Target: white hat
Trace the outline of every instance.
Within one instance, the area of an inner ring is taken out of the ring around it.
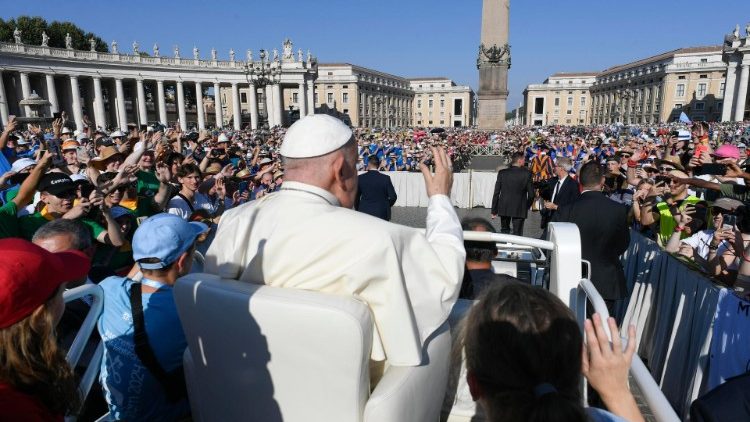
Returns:
[[[111,134],[110,135],[111,138],[120,137],[124,137],[125,135],[121,130],[117,130]]]
[[[89,140],[90,138],[84,133],[82,133],[78,135],[77,134],[76,138],[78,142],[82,142],[84,140]]]
[[[261,165],[270,163],[274,162],[269,158],[264,158],[258,163]]]
[[[88,181],[88,178],[85,176],[77,173],[75,174],[70,175],[70,177],[74,182],[81,181]]]
[[[352,130],[340,120],[332,116],[324,114],[317,114],[302,118],[296,122],[288,129],[281,147],[280,154],[285,157],[292,158],[307,158],[318,157],[334,151],[345,145],[352,137]]]
[[[61,134],[71,134],[71,132],[69,128],[68,127],[64,127],[62,130]]]
[[[229,142],[229,140],[226,134],[222,133],[221,133],[218,138],[217,143],[220,143]]]
[[[73,136],[77,138],[81,133],[81,131],[76,129],[73,133]]]
[[[678,140],[683,141],[687,141],[691,139],[691,135],[690,131],[682,129],[680,130],[678,130]]]
[[[18,173],[23,170],[31,166],[32,166],[36,165],[36,161],[32,159],[28,158],[22,158],[17,160],[13,163],[11,167],[11,171]]]

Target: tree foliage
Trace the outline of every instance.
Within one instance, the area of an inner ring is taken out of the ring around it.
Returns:
[[[41,17],[21,16],[16,18],[7,20],[0,19],[0,41],[9,42],[14,42],[13,32],[17,27],[21,32],[21,39],[23,43],[40,46],[42,42],[42,32],[46,32],[49,37],[48,45],[52,47],[65,48],[65,36],[69,33],[72,39],[72,45],[74,49],[88,51],[90,48],[89,40],[93,37],[96,42],[96,51],[103,52],[109,52],[107,43],[95,34],[85,31],[73,23],[54,21],[49,23]]]

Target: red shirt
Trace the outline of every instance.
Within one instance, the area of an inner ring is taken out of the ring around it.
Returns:
[[[56,421],[62,422],[64,419],[62,415],[54,415],[38,400],[32,396],[18,391],[8,384],[0,381],[0,420],[4,420],[19,422]]]

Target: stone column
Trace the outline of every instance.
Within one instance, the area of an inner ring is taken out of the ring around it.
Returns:
[[[97,127],[106,127],[105,109],[104,104],[100,77],[93,77],[94,95],[94,115],[95,123]]]
[[[309,116],[315,114],[315,98],[314,94],[315,90],[314,81],[308,79],[307,82],[307,112]]]
[[[81,130],[83,129],[83,116],[82,112],[80,91],[77,76],[72,75],[70,76],[71,94],[74,121],[76,125],[76,129]]]
[[[505,127],[506,100],[508,95],[507,82],[511,51],[505,48],[508,44],[509,14],[510,0],[483,0],[480,51],[477,60],[477,65],[479,70],[478,115],[478,125],[480,129],[500,129]],[[490,48],[495,49],[502,49],[502,55],[487,54]]]
[[[20,72],[20,79],[22,91],[22,96],[23,96],[22,100],[26,99],[30,96],[31,92],[30,87],[29,77],[28,73],[24,72]],[[28,105],[23,107],[24,116],[28,118],[31,114],[31,109]]]
[[[184,132],[187,128],[186,115],[184,94],[184,90],[182,81],[178,80],[177,82],[176,80],[177,99],[178,115],[180,127]]]
[[[748,92],[748,79],[750,75],[750,64],[744,62],[741,66],[741,70],[734,112],[734,120],[739,122],[743,121],[744,113],[746,105]]]
[[[166,108],[165,94],[164,87],[164,81],[160,80],[157,80],[157,88],[158,110],[159,115],[158,118],[161,123],[167,125],[168,123],[168,118]]]
[[[283,100],[281,94],[281,83],[277,83],[273,85],[273,96],[274,104],[275,120],[277,125],[283,125],[283,118],[284,114],[283,107]]]
[[[232,93],[233,115],[233,126],[235,130],[241,130],[241,108],[239,92],[238,83],[234,82],[232,84]]]
[[[251,129],[255,130],[259,127],[258,122],[259,118],[258,113],[257,94],[257,90],[254,82],[251,82],[249,86],[249,96],[251,120]]]
[[[139,124],[142,125],[148,124],[144,85],[142,79],[136,79],[137,100],[138,116]]]
[[[115,78],[116,97],[116,101],[118,121],[119,126],[122,131],[127,131],[127,116],[125,106],[125,100],[124,95],[123,82],[121,78]]]
[[[205,120],[203,104],[202,87],[201,82],[195,82],[195,88],[196,92],[195,99],[196,97],[197,120],[199,130],[205,129]]]
[[[272,127],[276,125],[274,109],[274,103],[272,85],[268,84],[265,88],[265,105],[268,122],[269,127]]]
[[[299,106],[300,118],[301,118],[307,115],[307,107],[305,91],[306,93],[306,87],[305,80],[299,84],[298,89],[298,102]]]
[[[56,92],[55,82],[54,75],[47,74],[45,75],[46,83],[47,95],[47,99],[50,103],[50,110],[52,114],[56,113],[60,111],[59,104]]]
[[[2,123],[3,127],[8,123],[9,115],[7,97],[2,76],[2,72],[0,72],[0,119],[2,119]]]
[[[736,75],[738,63],[730,60],[727,64],[725,83],[725,87],[723,101],[722,116],[721,121],[731,121],[733,117],[734,103],[734,97],[736,89]]]
[[[214,88],[214,92],[215,114],[215,122],[217,130],[223,128],[223,114],[221,98],[220,85],[217,81],[213,84]]]

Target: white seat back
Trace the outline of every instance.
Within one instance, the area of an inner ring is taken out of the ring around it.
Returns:
[[[373,333],[373,325],[369,308],[353,298],[292,289],[282,289],[222,279],[206,274],[191,274],[178,281],[174,291],[177,307],[187,340],[186,374],[194,420],[321,421],[360,421],[369,395],[369,359]]]

